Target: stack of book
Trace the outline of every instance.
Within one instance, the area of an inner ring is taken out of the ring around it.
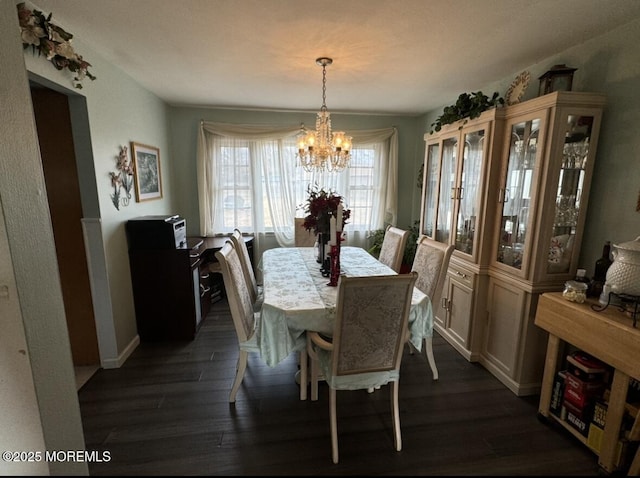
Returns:
[[[596,400],[601,399],[608,382],[608,367],[604,363],[585,353],[578,351],[567,356],[567,369],[564,375],[564,386],[562,407],[566,413],[565,420],[585,437],[589,435],[589,428],[593,417]]]

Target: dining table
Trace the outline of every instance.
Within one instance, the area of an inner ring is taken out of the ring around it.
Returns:
[[[274,367],[287,358],[291,353],[304,351],[306,346],[306,331],[315,331],[328,336],[333,334],[338,287],[329,285],[330,279],[321,273],[321,265],[316,261],[317,253],[314,247],[285,247],[266,250],[263,254],[259,265],[263,278],[263,302],[261,310],[261,324],[258,336],[258,344],[262,358],[268,366]],[[395,275],[395,271],[379,261],[363,248],[343,245],[340,249],[340,275],[352,276]],[[410,342],[416,350],[421,351],[423,339],[432,336],[433,326],[433,314],[431,301],[428,296],[414,286],[409,318]],[[301,398],[307,395],[301,393]]]

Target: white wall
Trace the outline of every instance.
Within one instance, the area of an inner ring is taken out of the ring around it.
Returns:
[[[167,108],[163,102],[136,83],[130,76],[109,63],[83,43],[82,37],[73,36],[74,50],[92,65],[89,70],[98,78],[94,81],[85,78],[82,90],[74,89],[71,80],[73,75],[67,71],[58,71],[44,58],[25,49],[24,58],[29,72],[55,85],[55,89],[69,95],[83,95],[86,101],[88,127],[85,134],[73,140],[86,147],[76,159],[80,163],[93,162],[93,178],[81,177],[84,197],[94,195],[95,207],[88,209],[98,217],[85,217],[89,237],[101,234],[103,244],[88,244],[89,255],[97,261],[89,266],[94,268],[94,286],[98,288],[96,317],[98,333],[107,334],[100,341],[103,366],[120,366],[138,342],[124,223],[129,219],[136,216],[174,213],[172,180],[170,172],[172,159],[169,147]],[[116,171],[116,161],[121,145],[130,148],[130,141],[156,146],[160,151],[163,198],[144,202],[135,202],[135,193],[129,205],[116,210],[111,199],[112,189],[109,172]],[[53,22],[74,33],[55,12],[43,10],[45,14],[53,13]]]
[[[12,0],[0,0],[0,36],[3,47],[3,65],[0,72],[0,197],[4,218],[0,213],[0,313],[2,328],[0,339],[0,450],[32,451],[84,449],[84,440],[68,338],[47,200],[21,42],[17,33],[16,8]],[[52,474],[76,475],[88,473],[87,463],[48,463],[43,462],[15,463],[0,461],[0,473],[7,475]]]
[[[77,129],[86,132],[75,139],[81,172],[93,171],[93,176],[81,175],[83,199],[92,194],[94,203],[84,209],[90,236],[98,239],[87,247],[97,269],[93,286],[96,291],[98,330],[108,335],[109,355],[102,358],[114,364],[122,363],[135,344],[137,336],[124,224],[127,219],[140,215],[173,213],[174,209],[166,107],[162,101],[142,88],[126,74],[110,65],[84,45],[81,38],[74,36],[74,47],[93,65],[91,70],[99,79],[86,81],[82,90],[73,89],[70,72],[56,70],[50,62],[22,48],[15,0],[0,0],[0,34],[3,50],[0,72],[0,202],[4,211],[3,226],[0,231],[0,307],[3,329],[0,340],[2,359],[0,367],[0,447],[4,450],[83,450],[84,441],[54,244],[26,70],[34,80],[71,96],[72,110],[81,103],[85,110],[84,124]],[[112,191],[109,172],[114,171],[120,146],[133,141],[157,146],[160,150],[164,198],[137,203],[116,210],[110,198]],[[88,473],[87,463],[45,463],[12,465],[0,461],[0,474],[46,474],[75,475]]]

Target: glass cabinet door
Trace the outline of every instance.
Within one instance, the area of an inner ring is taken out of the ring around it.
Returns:
[[[499,192],[499,200],[502,205],[497,256],[498,262],[519,270],[522,270],[523,258],[528,254],[530,226],[530,209],[534,184],[536,163],[539,157],[538,146],[541,122],[537,117],[530,120],[519,122],[512,125],[510,131],[510,140],[506,175],[503,179],[503,186]]]
[[[456,184],[458,137],[445,138],[442,142],[442,152],[439,193],[437,213],[435,240],[449,245],[451,237],[454,202],[457,195]]]
[[[431,238],[434,238],[435,226],[436,202],[437,193],[440,152],[440,145],[437,143],[428,145],[424,168],[423,193],[423,213],[421,229],[421,233]]]
[[[482,184],[482,167],[484,156],[485,134],[484,130],[469,132],[464,135],[463,152],[461,162],[461,180],[455,196],[459,201],[456,223],[456,232],[455,249],[468,254],[473,254],[474,246],[474,238],[477,226],[476,222],[481,204]]]
[[[561,165],[557,186],[553,227],[548,259],[547,272],[551,274],[569,272],[571,267],[571,260],[579,216],[584,181],[589,159],[590,141],[594,120],[594,116],[576,115],[567,115],[566,129],[561,158],[552,158]]]

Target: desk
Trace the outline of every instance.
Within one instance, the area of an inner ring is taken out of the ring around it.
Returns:
[[[230,236],[216,236],[212,237],[198,236],[189,236],[187,240],[189,247],[193,250],[192,244],[197,244],[196,252],[200,255],[201,260],[200,269],[200,281],[202,289],[201,297],[203,317],[206,317],[212,303],[222,299],[224,290],[224,286],[220,266],[214,254],[221,249],[226,242],[230,240]],[[251,263],[253,264],[253,235],[243,235],[243,238],[249,252]]]
[[[320,265],[315,261],[314,248],[278,248],[264,251],[261,262],[264,300],[262,308],[262,327],[258,340],[263,360],[272,368],[294,352],[304,350],[306,344],[305,331],[310,330],[330,335],[333,333],[337,288],[328,286],[329,279],[320,275]],[[396,274],[393,270],[381,263],[362,248],[345,246],[341,248],[341,273],[352,276],[381,275]],[[421,351],[423,339],[432,335],[433,315],[431,302],[425,294],[414,288],[409,323],[412,345]]]
[[[202,241],[201,251],[203,262],[206,264],[213,263],[217,263],[217,259],[215,256],[215,252],[221,249],[224,245],[226,241],[230,240],[230,236],[216,236],[212,237],[198,236],[190,237],[187,240]],[[243,235],[244,241],[250,253],[250,257],[253,261],[253,235]]]
[[[615,471],[615,454],[623,416],[630,377],[640,380],[640,331],[632,326],[633,320],[612,306],[601,312],[592,311],[591,304],[598,303],[590,300],[582,304],[571,302],[563,298],[561,292],[541,294],[535,319],[536,325],[549,332],[549,338],[539,406],[539,413],[543,416],[556,418],[549,411],[554,377],[562,360],[561,353],[563,342],[569,343],[588,353],[613,367],[614,372],[601,449],[598,464],[608,473]],[[574,433],[576,437],[586,444],[584,437]],[[635,430],[639,423],[636,418]]]

